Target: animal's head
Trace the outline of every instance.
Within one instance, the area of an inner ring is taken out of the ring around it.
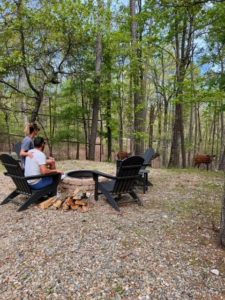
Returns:
[[[206,155],[212,160],[214,160],[216,157],[216,155],[208,155],[210,154]]]
[[[120,160],[122,160],[131,156],[131,153],[129,153],[125,151],[119,151],[117,154],[117,158]]]

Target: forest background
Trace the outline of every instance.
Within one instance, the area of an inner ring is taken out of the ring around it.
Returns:
[[[38,121],[47,140],[50,154],[55,154],[58,149],[68,158],[74,155],[79,158],[82,148],[86,158],[92,160],[96,159],[96,150],[99,146],[105,160],[110,160],[114,158],[112,153],[122,150],[141,155],[147,147],[153,147],[160,153],[162,166],[177,167],[192,166],[194,154],[200,153],[216,154],[216,166],[220,169],[224,169],[225,159],[224,126],[225,96],[225,76],[224,72],[225,52],[225,2],[221,1],[177,0],[172,1],[162,0],[131,0],[127,3],[120,1],[101,0],[91,1],[56,0],[40,1],[19,0],[7,1],[2,0],[0,7],[0,125],[1,151],[12,151],[14,142],[21,140],[25,123],[29,121]]]

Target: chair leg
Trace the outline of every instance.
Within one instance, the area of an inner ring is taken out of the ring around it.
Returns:
[[[98,199],[98,176],[97,175],[93,173],[93,179],[95,183],[94,198],[97,202]]]
[[[43,195],[39,193],[35,193],[29,198],[28,199],[28,200],[21,205],[17,211],[19,212],[24,210],[28,208],[27,207],[31,204],[35,202],[43,196]]]
[[[115,210],[120,211],[120,210],[113,196],[101,185],[99,185],[99,188],[104,196],[106,197],[108,201]]]
[[[148,184],[147,186],[148,180],[148,173],[144,173],[143,184],[143,191],[144,195],[145,193],[148,189]]]
[[[34,192],[33,193],[28,200],[21,205],[17,211],[21,211],[24,210],[31,204],[42,198],[43,196],[51,194],[53,196],[57,194],[57,186],[58,186],[55,182],[55,184],[48,186],[42,190],[38,190]],[[57,182],[58,184],[58,181]]]
[[[95,185],[94,198],[97,202],[98,200],[98,182],[95,182]]]
[[[135,201],[136,199],[136,203],[137,202],[139,206],[143,206],[143,202],[141,200],[133,190],[128,193],[132,196],[132,197]]]
[[[9,202],[18,195],[20,194],[15,190],[16,191],[14,191],[5,198],[0,204],[1,205],[7,204]]]

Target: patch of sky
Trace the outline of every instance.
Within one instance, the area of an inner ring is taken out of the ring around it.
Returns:
[[[28,1],[27,5],[29,8],[33,8],[38,9],[42,7],[42,6],[41,2],[43,1],[37,0],[31,0],[33,1]]]
[[[204,63],[203,64],[202,59],[206,54],[207,56],[208,50],[208,46],[203,36],[201,36],[195,39],[195,48],[194,57],[194,61],[198,66],[199,64],[201,75],[203,75],[209,71],[212,67],[212,64],[210,63]]]

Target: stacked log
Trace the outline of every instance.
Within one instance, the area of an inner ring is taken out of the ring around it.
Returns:
[[[90,201],[89,200],[90,194],[89,192],[85,192],[77,188],[73,192],[73,193],[69,195],[67,194],[63,196],[63,194],[58,195],[50,198],[43,202],[38,205],[42,209],[54,208],[55,209],[61,209],[64,211],[72,210],[76,210],[82,212],[87,212],[89,209],[89,205]]]

